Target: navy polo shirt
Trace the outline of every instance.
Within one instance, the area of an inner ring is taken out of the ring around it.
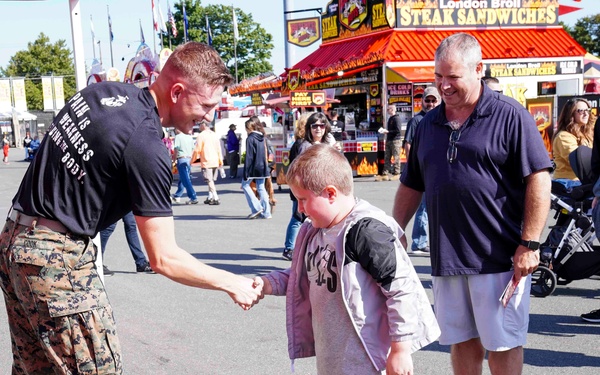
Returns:
[[[429,219],[432,275],[441,276],[506,272],[511,269],[511,257],[515,252],[520,240],[526,186],[524,178],[534,172],[551,168],[550,160],[533,118],[523,106],[513,99],[494,92],[485,86],[471,118],[460,128],[460,137],[456,144],[456,159],[450,164],[447,159],[451,129],[445,116],[445,103],[427,113],[416,130],[407,167],[401,178],[402,184],[419,191],[426,191],[426,202]]]

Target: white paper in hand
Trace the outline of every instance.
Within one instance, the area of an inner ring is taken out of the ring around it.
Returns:
[[[519,282],[518,282],[513,274],[499,299],[499,300],[505,308],[509,302],[510,299],[516,290],[518,286]]]

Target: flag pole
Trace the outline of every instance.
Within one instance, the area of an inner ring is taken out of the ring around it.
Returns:
[[[107,12],[109,27],[109,38],[111,65],[111,67],[114,67],[113,53],[113,49],[112,44],[113,41],[112,24],[109,12],[109,7],[107,4]]]
[[[183,15],[183,20],[184,38],[184,43],[188,42],[187,41],[187,17],[185,5],[185,0],[182,0],[181,3],[182,3]]]
[[[153,35],[153,49],[155,56],[156,54],[156,33],[157,31],[155,27],[158,21],[155,19],[155,15],[154,2],[155,1],[151,0],[152,8],[153,29],[154,30],[156,30],[152,33]]]
[[[232,3],[233,28],[234,38],[234,52],[235,74],[235,81],[236,85],[238,82],[238,72],[237,53],[237,39],[238,41],[239,35],[237,26],[237,22],[234,5]]]
[[[90,13],[90,22],[92,38],[93,53],[93,57],[94,61],[96,59],[95,48],[96,41],[95,40],[95,34],[93,24],[92,16]]]

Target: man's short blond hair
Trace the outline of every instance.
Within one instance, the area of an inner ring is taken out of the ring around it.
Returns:
[[[296,186],[311,191],[318,196],[329,185],[335,186],[340,193],[348,196],[353,195],[353,180],[352,169],[346,158],[338,151],[328,144],[316,144],[311,146],[300,155],[294,159],[287,172],[286,179],[289,185]]]

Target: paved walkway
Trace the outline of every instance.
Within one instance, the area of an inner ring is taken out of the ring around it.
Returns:
[[[108,245],[105,262],[117,274],[106,279],[107,292],[114,308],[124,355],[126,373],[138,375],[230,374],[267,375],[290,374],[285,333],[284,298],[268,296],[250,311],[244,312],[223,293],[189,288],[175,283],[159,275],[136,274],[134,264],[126,244],[122,224],[119,224]],[[285,229],[291,213],[291,204],[285,187],[276,194],[278,201],[272,220],[246,220],[249,211],[238,182],[227,179],[217,181],[217,189],[222,202],[220,206],[197,205],[193,206],[175,205],[176,237],[179,245],[205,263],[237,273],[252,276],[287,267],[290,263],[281,258]],[[567,286],[559,286],[552,296],[542,299],[532,298],[529,342],[525,350],[525,374],[562,374],[596,375],[600,366],[600,325],[582,323],[579,318],[580,314],[600,307],[600,280],[575,281]],[[390,213],[398,182],[374,182],[372,178],[355,178],[355,194]],[[450,374],[449,348],[433,344],[414,355],[416,374]],[[10,165],[0,165],[0,212],[6,213],[28,163],[12,161]],[[10,374],[11,352],[3,300],[0,300],[0,375]],[[414,256],[412,260],[430,296],[429,258]],[[316,374],[314,358],[295,361],[296,375]],[[201,202],[206,198],[206,185],[201,181],[199,170],[194,166],[194,183]],[[483,374],[490,374],[486,367]]]

